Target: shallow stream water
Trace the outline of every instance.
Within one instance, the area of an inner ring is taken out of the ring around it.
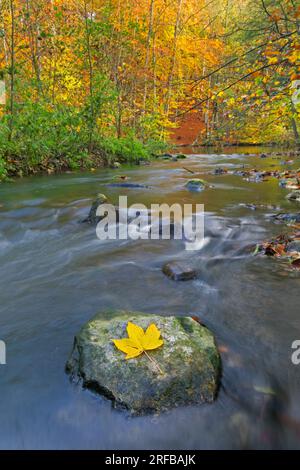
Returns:
[[[124,167],[118,170],[102,169],[95,172],[29,177],[0,185],[0,337],[7,345],[7,365],[0,365],[0,447],[11,449],[183,449],[300,448],[300,367],[291,363],[291,342],[300,338],[299,273],[291,271],[283,262],[266,257],[252,257],[250,247],[283,231],[285,227],[274,223],[270,215],[279,211],[297,212],[297,205],[286,200],[287,190],[281,188],[274,177],[263,183],[246,182],[241,176],[211,174],[219,167],[235,170],[245,168],[299,168],[300,159],[290,166],[281,164],[287,157],[259,158],[262,149],[234,148],[220,154],[195,148],[186,160],[153,162],[150,166]],[[222,357],[223,368],[221,385],[217,399],[212,405],[179,408],[159,416],[130,417],[126,412],[113,409],[109,401],[90,392],[71,382],[64,369],[76,331],[96,313],[107,308],[126,309],[149,313],[198,316],[215,334]],[[104,193],[116,204],[120,195],[127,195],[129,203],[204,203],[206,244],[196,252],[187,251],[183,242],[177,240],[101,241],[97,239],[94,226],[79,223],[88,213],[92,200],[98,192]],[[194,264],[200,272],[199,278],[189,282],[176,283],[165,277],[161,270],[164,262],[181,259]],[[184,184],[192,177],[204,178],[214,187],[199,193],[189,193]],[[127,189],[107,186],[117,174],[128,175],[130,182],[142,184],[149,188]],[[246,204],[265,205],[252,211]],[[194,171],[193,175],[184,168]]]

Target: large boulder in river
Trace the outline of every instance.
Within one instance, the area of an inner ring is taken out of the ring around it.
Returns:
[[[220,370],[220,358],[215,343],[213,335],[209,330],[190,317],[182,317],[150,315],[134,312],[118,311],[114,312],[102,312],[86,323],[75,338],[73,350],[67,364],[66,369],[72,376],[81,378],[84,386],[107,397],[113,401],[114,405],[124,407],[134,414],[143,414],[151,412],[159,412],[179,406],[213,402],[217,392]],[[160,348],[147,352],[158,363],[163,373],[159,372],[155,364],[144,354],[134,359],[126,360],[124,353],[117,349],[112,340],[127,337],[126,327],[129,321],[138,325],[145,330],[150,324],[154,323],[160,331],[164,343]]]

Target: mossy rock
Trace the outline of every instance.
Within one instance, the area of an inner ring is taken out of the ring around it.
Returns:
[[[101,218],[97,215],[97,210],[99,206],[108,202],[108,201],[107,197],[103,194],[99,193],[98,195],[97,193],[96,199],[93,201],[87,218],[82,221],[85,222],[92,224],[90,225],[97,225]]]
[[[148,315],[139,312],[117,311],[106,311],[98,314],[84,325],[80,332],[75,337],[73,350],[65,368],[72,376],[81,378],[83,385],[111,399],[115,406],[125,407],[133,414],[157,413],[180,406],[193,405],[213,402],[216,396],[220,374],[220,358],[215,343],[213,334],[206,328],[190,317],[183,317]],[[162,369],[163,374],[160,373],[154,363],[149,360],[145,354],[127,361],[124,354],[116,348],[112,340],[127,337],[126,328],[129,320],[145,329],[153,322],[158,328],[164,341],[163,346],[149,353]]]
[[[195,192],[199,192],[203,190],[207,187],[208,187],[208,183],[204,180],[200,179],[190,179],[186,184],[187,189],[190,191]]]
[[[110,166],[110,168],[115,169],[119,169],[121,167],[121,163],[117,161],[113,162],[112,162]]]
[[[293,201],[300,202],[300,190],[296,190],[292,192],[287,195],[286,198],[291,201]]]

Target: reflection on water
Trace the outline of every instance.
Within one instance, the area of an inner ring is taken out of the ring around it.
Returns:
[[[280,160],[247,155],[262,149],[226,149],[223,154],[210,154],[198,149],[184,161],[157,161],[149,167],[122,168],[118,171],[129,176],[129,180],[150,187],[138,189],[109,187],[117,171],[106,169],[91,173],[80,173],[28,178],[0,186],[0,338],[7,344],[7,365],[0,366],[1,414],[0,443],[1,448],[89,448],[106,449],[147,448],[152,449],[201,448],[300,448],[300,368],[291,364],[291,343],[300,338],[299,299],[300,275],[286,271],[280,262],[249,255],[249,246],[280,232],[283,227],[273,224],[269,217],[274,205],[291,212],[297,207],[285,199],[286,192],[274,178],[264,183],[248,183],[238,176],[212,174],[215,168],[222,167],[230,169],[280,167]],[[73,337],[83,323],[97,312],[108,307],[137,310],[162,314],[197,315],[216,335],[223,361],[222,387],[215,404],[178,409],[156,417],[129,418],[126,413],[113,410],[109,402],[71,383],[64,372],[64,365],[72,345]],[[98,192],[105,193],[115,204],[120,194],[127,195],[129,204],[140,202],[149,206],[153,203],[204,203],[206,212],[205,229],[205,244],[198,252],[188,252],[181,241],[98,241],[93,227],[77,223],[86,216],[93,196]],[[197,267],[199,278],[188,283],[173,283],[160,272],[163,262],[182,258]],[[191,176],[186,167],[215,187],[199,193],[189,193],[184,186]],[[252,210],[246,204],[263,204],[269,207]]]

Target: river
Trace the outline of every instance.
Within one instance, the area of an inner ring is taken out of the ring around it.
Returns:
[[[123,167],[119,170],[101,169],[97,171],[25,178],[0,185],[0,339],[6,342],[7,365],[0,365],[0,447],[7,449],[271,449],[300,448],[300,367],[291,363],[291,343],[300,338],[299,296],[300,274],[288,268],[284,262],[267,257],[253,256],[248,248],[285,230],[268,216],[279,208],[285,211],[297,211],[297,206],[284,198],[287,193],[274,177],[263,183],[247,182],[240,175],[212,175],[214,168],[240,169],[245,165],[250,168],[290,167],[280,165],[280,159],[245,155],[263,151],[253,148],[234,148],[219,154],[194,148],[186,160],[153,162],[150,166]],[[64,369],[76,331],[96,313],[107,308],[126,309],[151,313],[198,316],[214,333],[221,352],[223,366],[221,387],[216,401],[210,405],[180,408],[158,416],[130,417],[126,412],[113,409],[110,402],[71,382]],[[206,244],[197,252],[188,252],[179,240],[101,241],[97,239],[94,227],[79,222],[87,215],[92,200],[97,192],[104,193],[116,204],[120,194],[128,196],[129,203],[204,203]],[[192,260],[201,272],[199,278],[189,282],[176,283],[163,275],[161,269],[164,262],[176,259]],[[215,186],[200,193],[191,193],[183,186],[192,175],[183,166]],[[145,185],[150,188],[126,189],[108,186],[116,174],[126,174],[131,182]],[[266,204],[253,211],[244,204]],[[299,159],[292,167],[300,167]]]

